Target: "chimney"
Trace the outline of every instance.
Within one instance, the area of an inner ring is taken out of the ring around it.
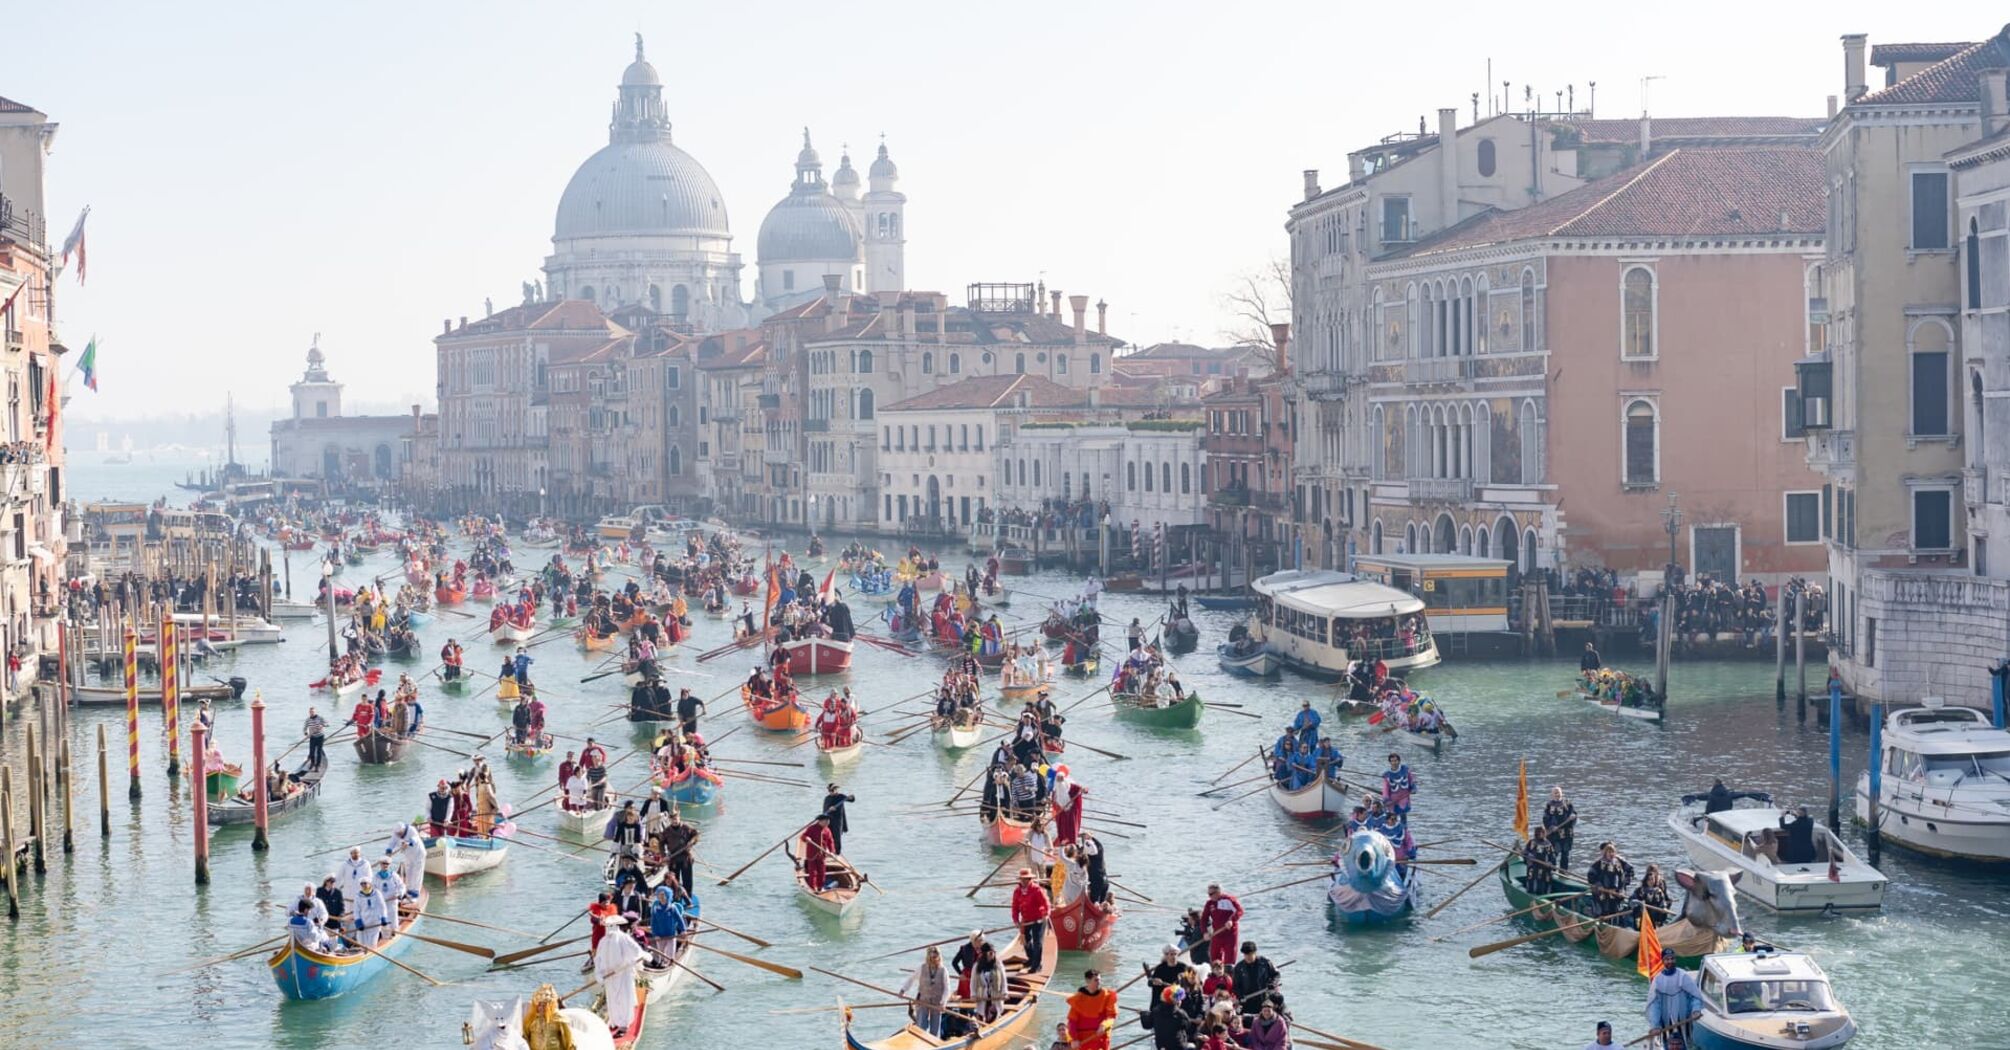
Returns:
[[[840,290],[841,284],[841,275],[835,274],[824,274],[822,278],[823,289],[826,297],[835,300]]]
[[[1060,290],[1051,290],[1051,311],[1049,316],[1057,320],[1060,318],[1061,305],[1063,294]]]
[[[1456,106],[1438,109],[1440,197],[1440,215],[1439,228],[1450,227],[1459,221],[1457,170],[1458,154],[1456,139]]]
[[[1098,335],[1107,336],[1106,318],[1108,302],[1099,300],[1096,306],[1098,314]]]
[[[1639,126],[1639,152],[1641,160],[1647,158],[1651,153],[1651,119],[1647,113],[1643,112]]]
[[[1866,34],[1843,34],[1842,39],[1845,61],[1845,88],[1844,97],[1845,105],[1852,102],[1867,92],[1866,77]]]
[[[462,315],[459,320],[460,327],[465,328],[467,324],[467,319],[465,315]]]
[[[1078,345],[1086,343],[1086,313],[1089,301],[1089,297],[1085,295],[1074,295],[1069,297],[1069,302],[1072,310],[1075,341]]]
[[[1366,175],[1366,167],[1365,158],[1358,155],[1350,155],[1348,161],[1349,181],[1353,182],[1361,180]]]
[[[1827,118],[1832,122],[1835,118],[1838,111],[1838,99],[1836,95],[1831,94],[1827,96]]]
[[[453,327],[451,318],[443,318],[443,334],[452,334]]]
[[[1286,373],[1290,371],[1288,348],[1290,337],[1290,323],[1271,323],[1270,328],[1277,354],[1277,365],[1279,373]]]
[[[1318,169],[1305,169],[1303,173],[1305,199],[1309,200],[1319,195],[1321,191],[1318,179]]]
[[[900,334],[908,339],[917,338],[919,334],[916,319],[916,311],[912,298],[907,298],[901,302],[899,309]]]
[[[2010,70],[1998,68],[1984,70],[1981,74],[1981,109],[1982,131],[1985,137],[2001,132],[2010,121]]]

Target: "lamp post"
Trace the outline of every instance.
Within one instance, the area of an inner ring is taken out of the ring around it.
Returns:
[[[336,619],[336,605],[333,582],[334,566],[324,558],[322,565],[322,584],[326,609],[328,635],[329,659],[332,665],[339,655],[337,644]]]
[[[1671,576],[1676,563],[1676,538],[1683,519],[1679,507],[1679,498],[1677,493],[1671,489],[1668,495],[1668,504],[1663,513],[1664,529],[1668,536],[1668,571]]]

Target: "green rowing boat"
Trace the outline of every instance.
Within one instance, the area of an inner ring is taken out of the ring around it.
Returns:
[[[1162,706],[1136,694],[1113,694],[1117,717],[1139,724],[1155,728],[1189,730],[1197,728],[1205,709],[1205,703],[1196,689],[1182,699]]]
[[[1589,897],[1589,886],[1581,879],[1561,871],[1554,880],[1557,890],[1539,897],[1529,892],[1522,881],[1527,865],[1516,855],[1499,868],[1499,878],[1505,895],[1513,911],[1536,909],[1521,918],[1544,929],[1565,927],[1559,936],[1573,942],[1592,941],[1603,956],[1633,962],[1638,948],[1638,930],[1593,919],[1589,914],[1578,910]],[[1657,934],[1664,948],[1675,951],[1681,964],[1693,967],[1703,955],[1729,950],[1735,941],[1682,918],[1658,927]]]

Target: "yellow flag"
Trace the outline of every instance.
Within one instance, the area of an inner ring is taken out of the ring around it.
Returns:
[[[1662,947],[1647,907],[1643,904],[1641,908],[1639,923],[1639,939],[1636,956],[1636,969],[1644,977],[1651,981],[1660,968]]]
[[[1526,759],[1521,762],[1518,780],[1514,825],[1514,830],[1520,839],[1526,840],[1529,836],[1528,792],[1526,769]]]

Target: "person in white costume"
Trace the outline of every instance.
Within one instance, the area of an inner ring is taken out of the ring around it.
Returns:
[[[632,1020],[637,1006],[637,983],[640,967],[647,957],[647,952],[625,931],[626,918],[616,915],[602,920],[607,931],[594,955],[595,976],[604,984],[608,1022],[616,1036],[623,1033]]]
[[[361,886],[356,906],[357,940],[363,946],[373,948],[395,927],[394,905],[376,891],[374,882],[366,881]]]
[[[371,868],[368,861],[364,860],[361,847],[351,847],[347,856],[338,867],[336,873],[337,883],[352,910],[362,884],[372,880]]]

